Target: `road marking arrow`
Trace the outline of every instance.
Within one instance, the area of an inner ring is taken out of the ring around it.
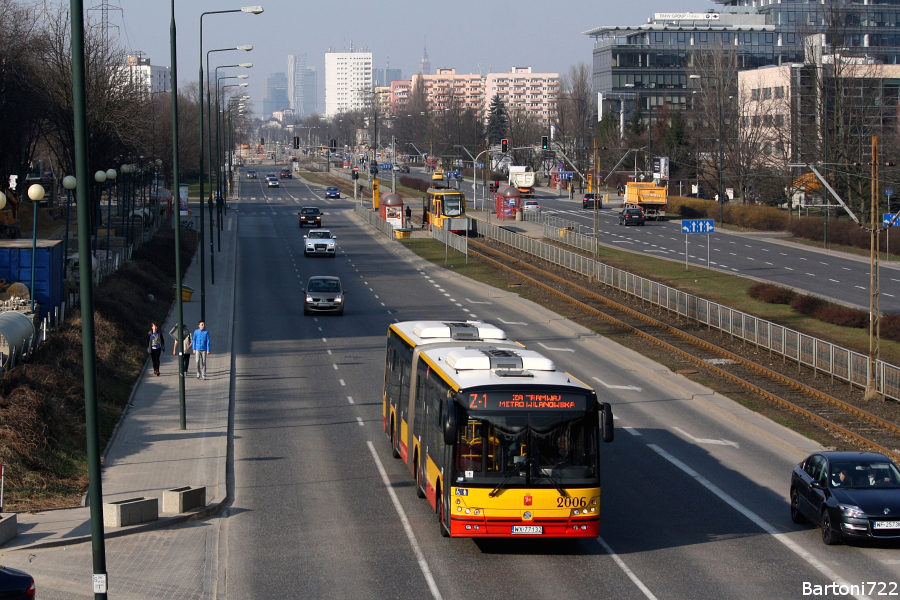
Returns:
[[[542,343],[538,344],[547,350],[557,351],[574,352],[574,350],[573,349],[565,348],[555,348],[549,347]]]
[[[679,428],[673,426],[673,429],[677,431],[694,442],[700,444],[723,445],[732,446],[739,449],[739,445],[735,442],[722,439],[705,439],[697,438],[691,435]]]
[[[593,379],[608,389],[617,389],[637,391],[639,392],[643,389],[637,386],[623,385],[617,385],[609,384],[594,376]]]

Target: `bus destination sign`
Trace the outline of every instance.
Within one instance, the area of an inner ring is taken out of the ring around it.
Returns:
[[[501,392],[469,393],[468,408],[472,410],[505,410],[538,411],[583,411],[587,409],[587,396],[580,394],[566,394],[543,392]]]

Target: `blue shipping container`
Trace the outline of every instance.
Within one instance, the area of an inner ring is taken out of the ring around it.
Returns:
[[[65,286],[63,271],[63,244],[61,240],[37,240],[34,289],[32,293],[39,306],[39,315],[41,319],[52,313],[63,302]],[[31,290],[32,240],[18,239],[16,240],[0,240],[0,276],[10,283],[21,282]]]

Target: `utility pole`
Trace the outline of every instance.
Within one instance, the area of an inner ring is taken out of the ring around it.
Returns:
[[[876,361],[880,360],[880,271],[878,253],[880,242],[880,229],[877,222],[879,186],[878,181],[878,163],[879,153],[877,136],[872,136],[872,158],[871,175],[872,179],[871,192],[871,225],[870,274],[870,306],[869,310],[870,320],[869,336],[870,340],[867,382],[865,393],[865,400],[877,399],[878,395],[875,374]]]

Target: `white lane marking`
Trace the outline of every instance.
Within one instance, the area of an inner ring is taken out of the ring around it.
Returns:
[[[329,349],[327,349],[327,353],[328,355],[332,355],[332,351]]]
[[[591,378],[596,381],[605,387],[609,389],[617,389],[637,391],[640,392],[641,388],[636,386],[626,385],[617,385],[609,384],[600,379],[596,377]]]
[[[527,325],[527,323],[523,322],[508,322],[501,318],[497,319],[502,323],[506,325]]]
[[[702,444],[723,445],[728,445],[739,449],[739,445],[735,442],[722,439],[707,439],[697,438],[677,427],[673,427],[673,429],[679,432],[686,437],[696,443]]]
[[[399,500],[393,488],[382,463],[376,452],[374,445],[371,441],[367,441],[367,444],[382,480],[403,527],[412,548],[420,569],[424,576],[432,595],[435,600],[442,600],[442,598],[425,557],[418,543],[407,516],[401,505]]]
[[[358,423],[360,426],[364,426],[364,423],[360,416],[359,418],[357,415],[356,419]]]
[[[493,303],[489,301],[477,301],[467,298],[465,298],[466,301],[472,304],[487,304],[489,305]]]
[[[829,277],[829,281],[832,282],[837,283],[841,283],[837,280],[831,279]]]
[[[642,592],[648,600],[657,600],[656,596],[646,587],[618,556],[606,542],[601,537],[597,537],[598,541],[604,549],[620,568]]]
[[[692,478],[738,512],[789,549],[826,577],[826,580],[843,585],[849,585],[843,578],[792,540],[785,534],[779,533],[776,528],[751,511],[690,467],[658,446],[648,443],[648,447]],[[866,596],[855,596],[861,600]]]
[[[810,273],[806,273],[806,275],[814,277],[817,275]]]
[[[346,386],[345,381],[343,379],[339,379],[339,382],[342,387],[345,386]]]
[[[867,289],[867,288],[860,286],[856,285],[858,286],[854,286],[858,289],[862,289],[863,290]]]
[[[334,370],[338,370],[338,365],[335,363],[333,363]]]
[[[574,349],[549,347],[542,343],[538,344],[547,350],[558,351],[574,352]]]
[[[774,266],[773,263],[767,262],[765,262],[765,264],[770,266]]]
[[[633,436],[640,436],[643,435],[631,427],[622,427],[622,429],[623,429]]]
[[[354,401],[352,397],[351,396],[347,396],[347,398],[350,404],[354,404]]]
[[[793,269],[788,267],[784,267],[786,270],[793,271]]]

